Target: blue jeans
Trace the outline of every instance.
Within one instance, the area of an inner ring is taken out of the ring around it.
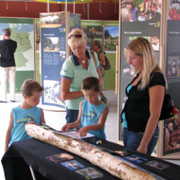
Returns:
[[[130,131],[126,128],[124,128],[123,131],[123,140],[124,146],[133,151],[136,151],[138,147],[139,146],[144,133],[140,132],[134,132]],[[158,125],[148,145],[148,149],[147,154],[150,155],[153,151],[156,145],[158,138],[159,134],[159,130]]]
[[[67,123],[75,122],[77,120],[79,112],[79,110],[76,110],[66,109],[66,123],[69,124]]]

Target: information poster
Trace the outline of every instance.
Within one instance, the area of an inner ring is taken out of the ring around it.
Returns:
[[[73,28],[79,28],[80,26],[80,15],[72,15],[71,16],[69,12],[56,12],[52,13],[41,13],[40,15],[41,27],[41,70],[42,68],[41,76],[42,80],[42,85],[45,89],[45,90],[42,96],[42,104],[58,106],[64,108],[65,106],[64,102],[62,99],[60,89],[61,79],[60,72],[63,64],[69,53],[67,55],[67,45],[66,38],[68,32]]]
[[[16,71],[16,92],[21,92],[21,86],[25,79],[34,79],[34,20],[31,18],[1,18],[0,16],[0,25],[1,29],[9,28],[11,31],[11,39],[17,42],[17,48],[15,53]],[[2,35],[2,31],[0,31],[0,40],[4,39],[3,38]]]
[[[120,113],[123,108],[127,98],[125,91],[126,86],[129,84],[133,77],[128,60],[126,47],[130,42],[138,37],[143,37],[147,39],[152,45],[155,51],[156,56],[158,61],[159,61],[160,47],[160,26],[161,16],[160,1],[156,5],[153,3],[147,4],[149,5],[144,6],[143,0],[139,1],[135,0],[135,6],[131,15],[127,9],[127,5],[125,2],[120,5],[122,5],[121,10],[121,39],[120,60],[120,88],[119,92],[120,98]],[[120,116],[119,123],[119,140],[122,141],[122,128],[123,124],[121,124],[121,118]]]
[[[116,45],[118,45],[119,39],[119,21],[104,21],[104,50],[106,53],[106,55],[109,60],[111,65],[111,69],[105,71],[104,82],[104,89],[114,90],[115,88],[115,82],[116,66],[115,68],[116,62]]]
[[[171,95],[175,105],[178,109],[180,109],[180,14],[178,13],[180,10],[180,2],[179,0],[177,1],[167,1],[167,34],[166,65],[166,75],[168,83],[168,88],[167,92]],[[180,111],[179,111],[177,117],[166,120],[164,124],[164,144],[163,153],[164,155],[175,152],[180,151]]]

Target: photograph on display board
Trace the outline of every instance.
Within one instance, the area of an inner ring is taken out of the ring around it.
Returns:
[[[178,152],[180,149],[180,113],[179,111],[176,118],[173,118],[175,117],[165,120],[164,125],[164,154],[166,154],[174,152]]]
[[[70,32],[72,29],[79,28],[80,27],[81,21],[81,15],[79,14],[70,14]]]
[[[156,13],[160,13],[161,15],[161,0],[143,0],[139,1],[135,0],[123,0],[121,4],[121,21],[124,22],[133,22],[137,21],[141,22],[143,21],[147,21],[155,17]]]
[[[119,39],[119,27],[117,26],[105,26],[104,35],[104,51],[116,51],[116,45],[118,45]]]
[[[58,81],[48,80],[44,80],[44,89],[45,87],[44,94],[44,102],[47,103],[57,104],[62,105],[64,106],[65,104],[61,96],[60,89],[60,82]]]
[[[167,3],[167,9],[168,7],[167,12],[167,19],[170,20],[180,20],[180,16],[179,12],[180,8],[180,1],[176,0],[168,0]]]
[[[62,26],[63,23],[65,23],[65,13],[53,12],[55,13],[41,13],[40,16],[41,25],[42,29],[44,27],[58,27]]]
[[[117,21],[104,21],[104,48],[103,46],[104,50],[106,56],[109,60],[110,61],[111,69],[105,71],[104,84],[104,89],[115,89],[117,85],[116,85],[115,81],[116,71],[116,50],[117,46],[119,43],[119,22]]]
[[[137,38],[138,37],[124,37],[123,40],[123,48],[124,46],[123,51],[123,69],[122,74],[123,72],[123,77],[127,78],[131,78],[135,75],[134,74],[131,69],[131,65],[128,63],[128,59],[127,50],[126,48],[130,42]],[[152,44],[153,48],[156,52],[157,49],[159,52],[159,37],[143,37],[145,38]],[[156,41],[156,45],[155,43]]]
[[[71,160],[71,161],[62,162],[61,164],[67,168],[72,171],[73,170],[75,170],[80,169],[86,167],[80,163],[79,162],[75,160]]]
[[[86,20],[81,20],[81,28],[84,32],[87,37],[87,49],[91,49],[90,48],[94,40],[101,40],[99,41],[103,42],[103,25],[102,21],[96,21],[88,20],[90,21]]]
[[[151,36],[150,42],[152,46],[155,51],[159,51],[160,46],[159,42],[160,44],[160,38],[155,36],[153,36],[152,38]]]
[[[91,167],[89,167],[75,171],[76,172],[82,175],[87,179],[95,179],[100,177],[104,177],[102,176],[104,175],[95,169]]]
[[[60,48],[59,50],[60,40],[60,38],[58,37],[44,37],[43,46],[43,48],[44,46],[43,51],[48,52],[59,52]]]
[[[180,81],[180,56],[169,56],[168,59],[168,68],[167,66],[168,74],[168,78],[179,78]]]
[[[61,59],[66,59],[66,52],[64,51],[59,51]]]
[[[87,41],[88,47],[92,47],[91,46],[94,40],[100,40],[102,43],[103,35],[103,26],[87,26]]]

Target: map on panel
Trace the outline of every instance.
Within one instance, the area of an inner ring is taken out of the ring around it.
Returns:
[[[33,32],[34,34],[34,28],[33,24],[25,23],[0,23],[1,25],[1,29],[9,28],[11,31],[11,39],[17,42],[17,48],[15,54],[16,66],[17,70],[34,70],[34,37]],[[2,31],[0,31],[0,40],[2,40]]]

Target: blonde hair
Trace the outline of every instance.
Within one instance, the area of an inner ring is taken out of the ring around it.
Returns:
[[[69,38],[68,39],[68,45],[71,47],[73,45],[77,46],[81,44],[87,44],[87,38],[83,30],[81,29],[72,29],[70,33],[69,32],[68,37],[71,37]],[[77,38],[74,36],[70,36],[75,34],[81,34],[82,36],[82,38]]]
[[[143,61],[143,68],[142,81],[140,85],[139,84],[139,89],[145,89],[145,88],[148,84],[150,80],[150,76],[152,72],[161,72],[163,74],[158,64],[158,62],[155,55],[154,50],[152,46],[148,40],[142,37],[139,37],[128,44],[127,49],[132,51],[137,55],[141,57],[142,57]],[[134,72],[136,73],[141,72],[138,70]]]

